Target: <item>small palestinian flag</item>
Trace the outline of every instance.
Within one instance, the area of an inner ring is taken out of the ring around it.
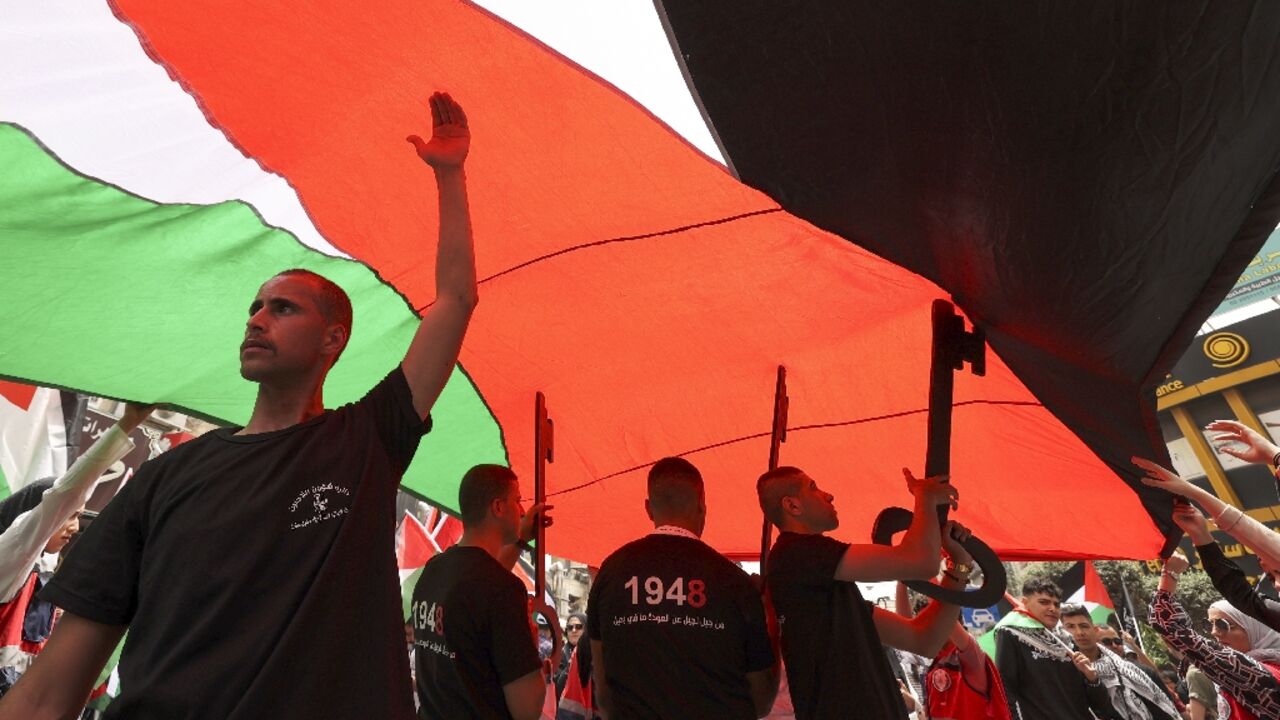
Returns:
[[[425,565],[432,557],[455,544],[461,538],[462,524],[457,518],[432,508],[425,525],[406,511],[397,538],[397,557],[402,593],[404,617],[409,618],[414,589]]]
[[[1082,561],[1073,566],[1063,575],[1060,584],[1066,597],[1064,604],[1083,604],[1088,611],[1095,625],[1107,624],[1116,611],[1113,603],[1092,561]]]
[[[67,459],[64,394],[58,390],[0,380],[0,500],[35,480],[58,477],[64,473],[68,464]],[[66,393],[71,404],[74,415],[74,393]]]

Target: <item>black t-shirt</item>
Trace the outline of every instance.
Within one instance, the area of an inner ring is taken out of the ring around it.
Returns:
[[[509,720],[512,716],[507,708],[503,686],[540,668],[542,664],[529,627],[528,596],[522,583],[481,547],[454,546],[427,562],[414,590],[411,614],[414,628],[417,690],[420,703],[419,718],[449,720],[468,718]]]
[[[654,534],[628,544],[611,554],[603,563],[591,589],[587,610],[589,639],[603,642],[605,674],[616,717],[626,720],[633,718],[755,718],[755,713],[746,674],[771,668],[774,658],[767,633],[761,597],[745,572],[697,539],[672,535]]]
[[[1048,654],[1012,627],[996,627],[996,665],[1001,676],[1012,716],[1028,720],[1089,720],[1093,718],[1122,718],[1110,703],[1107,689],[1100,683],[1090,683],[1069,659]],[[1036,628],[1035,635],[1043,635],[1046,631]]]
[[[906,709],[873,622],[871,606],[863,599],[855,583],[834,580],[834,574],[848,545],[825,536],[782,532],[768,555],[766,579],[781,627],[781,643],[795,715],[800,720],[829,720],[837,718],[857,718],[861,720],[905,719]]]
[[[101,623],[131,626],[119,666],[122,692],[106,711],[106,717],[138,719],[313,717],[407,718],[413,710],[394,549],[395,504],[398,482],[430,424],[417,416],[404,375],[398,367],[359,401],[282,430],[238,437],[232,429],[218,429],[145,463],[86,532],[41,596],[73,613]]]

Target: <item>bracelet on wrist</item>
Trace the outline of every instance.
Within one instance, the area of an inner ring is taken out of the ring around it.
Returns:
[[[1240,520],[1244,515],[1243,511],[1234,506],[1229,505],[1222,511],[1224,512],[1213,518],[1222,532],[1229,532]],[[1234,516],[1227,520],[1227,515],[1234,510],[1235,512]]]
[[[1161,571],[1161,576],[1170,578],[1176,582],[1180,579],[1181,572],[1175,572],[1166,568]]]
[[[1276,467],[1280,467],[1280,452],[1278,452],[1272,457],[1271,465]]]

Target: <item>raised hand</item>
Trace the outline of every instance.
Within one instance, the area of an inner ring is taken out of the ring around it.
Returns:
[[[1121,634],[1122,639],[1126,646],[1136,651],[1141,649],[1140,645],[1132,634],[1127,631],[1122,631]]]
[[[523,543],[533,541],[537,536],[538,523],[540,522],[542,527],[549,527],[554,523],[548,512],[555,506],[543,503],[533,505],[525,514],[520,521],[519,538]]]
[[[151,413],[158,406],[154,404],[144,404],[131,402],[127,402],[124,410],[118,424],[127,433],[142,423]]]
[[[1158,488],[1183,497],[1189,497],[1198,490],[1193,484],[1155,462],[1134,456],[1130,458],[1131,462],[1146,473],[1144,477],[1139,478],[1142,483],[1148,486]]]
[[[1098,681],[1098,675],[1094,666],[1087,656],[1081,652],[1077,651],[1072,653],[1072,661],[1078,671],[1082,673],[1091,684]]]
[[[1249,463],[1262,464],[1271,463],[1280,451],[1280,447],[1257,431],[1237,421],[1225,420],[1217,420],[1206,426],[1206,430],[1219,433],[1212,438],[1218,451]],[[1244,447],[1232,447],[1240,444]]]
[[[1190,567],[1190,563],[1187,557],[1181,550],[1176,550],[1164,563],[1164,569],[1176,574],[1179,574],[1185,571]]]
[[[929,506],[941,506],[948,505],[953,509],[958,509],[958,490],[949,483],[949,475],[924,478],[915,478],[908,468],[903,468],[903,473],[906,480],[909,492],[920,502],[924,502]]]
[[[1196,508],[1188,503],[1177,501],[1174,506],[1172,517],[1174,523],[1186,533],[1196,545],[1204,545],[1214,541],[1208,528],[1205,516]]]
[[[437,171],[461,168],[469,150],[470,136],[466,116],[461,106],[446,93],[436,92],[429,99],[432,117],[432,136],[430,142],[425,142],[417,135],[410,135],[407,139],[415,148],[420,158]]]
[[[972,557],[964,548],[962,543],[972,535],[970,530],[954,520],[949,520],[943,528],[942,533],[942,547],[955,564],[967,564],[972,562]]]

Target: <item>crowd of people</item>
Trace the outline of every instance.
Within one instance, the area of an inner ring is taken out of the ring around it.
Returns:
[[[455,364],[478,294],[463,165],[471,143],[466,115],[447,94],[431,96],[432,137],[408,140],[436,179],[440,217],[435,300],[424,315],[404,359],[356,403],[325,411],[321,387],[352,331],[352,305],[337,284],[306,270],[286,270],[267,280],[250,304],[239,369],[259,390],[247,425],[216,430],[145,463],[52,571],[47,562],[76,533],[79,514],[97,477],[131,448],[127,435],[151,410],[136,404],[57,481],[32,484],[0,505],[0,720],[76,717],[99,688],[101,668],[128,632],[119,664],[120,692],[105,710],[106,718],[566,718],[866,718],[1074,720],[1280,719],[1280,604],[1259,593],[1212,539],[1205,515],[1184,502],[1173,518],[1190,537],[1222,600],[1209,609],[1210,635],[1198,634],[1176,598],[1178,579],[1190,564],[1180,553],[1168,558],[1150,608],[1151,623],[1183,665],[1162,673],[1130,638],[1068,604],[1054,583],[1035,579],[1022,586],[1017,621],[998,626],[994,663],[959,622],[960,607],[935,600],[913,607],[903,588],[894,612],[864,600],[857,582],[934,580],[945,589],[964,590],[975,570],[962,524],[938,521],[938,508],[957,507],[961,492],[946,477],[903,477],[914,502],[912,523],[896,545],[848,544],[828,535],[840,525],[834,497],[799,467],[777,467],[756,482],[760,509],[779,533],[757,578],[700,540],[708,512],[702,475],[686,458],[663,458],[650,468],[644,507],[654,531],[615,550],[597,569],[584,614],[569,615],[559,656],[537,624],[525,586],[510,572],[522,547],[551,522],[551,506],[525,507],[516,473],[500,465],[477,465],[462,477],[457,501],[464,532],[457,544],[428,561],[413,591],[409,622],[412,669],[406,661],[394,550],[395,496],[399,480],[431,425],[431,410]],[[1135,458],[1150,484],[1200,505],[1219,528],[1256,552],[1267,575],[1280,579],[1280,537],[1249,516],[1154,463]],[[1248,462],[1280,464],[1280,447],[1239,422],[1210,424],[1223,451]]]

